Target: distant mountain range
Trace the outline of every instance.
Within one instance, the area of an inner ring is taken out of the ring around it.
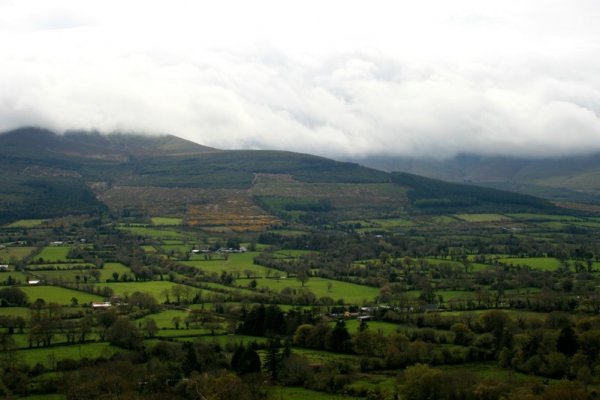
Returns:
[[[203,146],[172,136],[148,136],[124,134],[103,135],[85,132],[69,132],[61,136],[44,129],[24,128],[0,134],[0,223],[21,218],[45,218],[73,214],[118,213],[125,216],[138,215],[181,216],[188,224],[237,224],[235,229],[258,229],[276,221],[316,224],[359,219],[396,217],[409,214],[427,214],[465,212],[553,212],[558,208],[548,201],[532,196],[469,185],[443,182],[404,173],[390,173],[349,162],[342,162],[306,154],[278,151],[220,150]],[[244,221],[245,227],[239,227],[239,221]],[[452,179],[460,179],[458,172]]]
[[[600,154],[549,158],[513,158],[509,157],[468,155],[463,154],[447,160],[440,160],[429,158],[391,157],[372,157],[358,160],[361,164],[386,171],[401,171],[420,175],[441,180],[468,183],[534,195],[554,200],[593,203],[600,203]]]

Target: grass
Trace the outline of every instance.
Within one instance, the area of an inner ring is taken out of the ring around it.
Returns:
[[[480,223],[485,222],[492,222],[509,221],[512,219],[504,215],[498,214],[487,214],[456,214],[455,216],[461,220],[468,222]]]
[[[209,274],[213,272],[220,275],[224,272],[228,273],[239,274],[240,277],[245,277],[246,275],[245,271],[250,271],[254,275],[260,277],[264,277],[268,268],[256,265],[253,262],[253,258],[260,253],[254,252],[249,252],[245,253],[238,253],[230,254],[227,260],[214,258],[208,261],[203,259],[199,260],[187,261],[182,262],[182,264],[193,266]],[[203,258],[203,256],[196,256],[193,258]]]
[[[498,260],[504,264],[511,265],[521,265],[528,266],[534,269],[546,271],[553,271],[560,267],[561,263],[558,259],[554,258],[540,257],[535,257],[531,258],[503,258]]]
[[[0,315],[3,316],[11,316],[15,317],[19,316],[25,318],[25,319],[29,318],[29,311],[30,309],[26,307],[1,307],[0,310]]]
[[[142,292],[147,293],[155,297],[160,302],[164,301],[163,290],[171,290],[171,288],[178,284],[168,281],[146,281],[144,282],[111,282],[99,285],[103,287],[108,287],[112,289],[116,295],[123,296],[126,294],[130,295],[136,292]],[[190,287],[193,294],[200,289]]]
[[[266,343],[268,338],[262,337],[258,337],[242,335],[226,334],[228,335],[202,336],[195,339],[196,340],[208,343],[214,343],[223,346],[230,344],[233,345],[238,344],[242,344],[246,345],[254,342],[259,343]]]
[[[121,276],[124,274],[131,274],[131,269],[122,264],[118,263],[105,263],[103,267],[100,271],[101,271],[101,280],[113,279],[113,273],[117,273]]]
[[[173,239],[180,240],[191,237],[189,235],[181,232],[174,229],[162,228],[156,228],[141,226],[120,226],[119,229],[128,231],[135,235],[153,238],[156,239]]]
[[[380,330],[383,334],[387,336],[393,334],[399,329],[400,325],[393,323],[378,321],[367,321],[367,325],[368,329],[372,331],[376,331]],[[345,320],[346,328],[350,334],[354,334],[358,332],[360,324],[360,321],[357,319]]]
[[[354,365],[358,365],[358,363],[360,356],[356,355],[337,353],[330,352],[322,350],[317,350],[302,348],[293,348],[293,353],[299,354],[304,356],[308,358],[311,362],[317,363],[334,362],[347,362]]]
[[[43,224],[46,220],[42,219],[21,219],[6,225],[6,227],[11,228],[30,228],[37,227]]]
[[[345,395],[333,394],[320,392],[300,387],[277,387],[272,390],[273,398],[282,398],[288,400],[356,400],[360,399],[352,396]]]
[[[35,395],[29,395],[25,397],[21,398],[24,400],[66,400],[66,396],[65,395],[57,394],[37,394]]]
[[[59,262],[64,261],[64,262],[68,261],[67,256],[71,248],[70,246],[47,246],[42,249],[42,251],[34,256],[38,259],[41,258],[47,262]]]
[[[0,260],[4,263],[9,263],[13,257],[18,260],[22,260],[23,258],[27,257],[35,251],[36,247],[18,247],[7,247],[0,249]]]
[[[22,284],[26,284],[28,279],[28,275],[22,272],[18,271],[9,271],[7,272],[0,272],[0,284],[5,284],[8,280],[9,276],[18,283]]]
[[[179,330],[182,330],[181,327],[185,326],[184,323],[185,318],[189,315],[189,311],[179,310],[166,310],[156,314],[152,314],[145,317],[140,320],[142,322],[147,319],[153,319],[156,323],[159,329],[173,329],[174,325],[172,321],[174,317],[178,317],[181,319],[180,328]]]
[[[366,301],[372,301],[375,297],[379,295],[379,289],[377,288],[339,281],[321,278],[310,278],[304,287],[312,292],[318,297],[330,297],[335,300],[343,298],[346,304],[361,304]],[[301,283],[294,278],[285,279],[261,279],[257,280],[257,288],[262,288],[266,287],[272,290],[279,291],[287,287],[298,290],[302,288]],[[328,290],[327,284],[331,283],[331,290]]]
[[[26,286],[28,287],[20,287],[27,295],[30,302],[32,302],[39,298],[43,299],[47,303],[51,302],[63,305],[71,304],[71,299],[74,297],[78,299],[79,304],[89,303],[93,301],[100,301],[104,299],[100,296],[91,294],[75,290],[54,286]]]
[[[183,218],[163,217],[152,217],[152,224],[156,226],[178,226],[183,224]]]
[[[54,363],[64,359],[78,359],[87,358],[94,359],[101,356],[108,357],[121,350],[116,347],[112,346],[108,343],[88,343],[79,345],[57,346],[41,348],[25,349],[21,350],[18,354],[26,364],[32,366],[39,363],[50,369],[54,369]]]

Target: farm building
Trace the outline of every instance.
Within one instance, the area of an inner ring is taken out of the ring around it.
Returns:
[[[112,306],[111,302],[92,302],[92,308],[96,309],[107,308],[111,307]]]
[[[31,285],[39,285],[41,281],[39,280],[30,280],[32,279],[28,280],[28,284]]]
[[[3,264],[1,264],[0,267],[0,272],[4,271],[8,271],[9,267],[9,265]]]

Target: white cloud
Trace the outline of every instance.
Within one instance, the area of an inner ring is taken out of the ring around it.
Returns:
[[[284,2],[261,0],[246,2],[229,0],[209,6],[202,2],[108,1],[99,2],[53,1],[0,2],[0,124],[0,131],[26,125],[39,125],[58,130],[77,129],[171,133],[210,146],[225,148],[276,148],[336,156],[357,156],[377,153],[448,156],[464,151],[490,154],[543,155],[600,151],[600,84],[598,75],[600,30],[595,18],[600,8],[594,1],[546,1],[543,6],[534,1],[459,1],[391,2],[327,1]]]

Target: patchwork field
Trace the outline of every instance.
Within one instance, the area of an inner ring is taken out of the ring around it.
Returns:
[[[9,246],[11,247],[0,248],[0,263],[8,263],[14,258],[18,260],[22,260],[22,259],[27,257],[33,253],[37,249],[34,247],[25,247]]]
[[[329,297],[335,300],[343,298],[346,304],[361,304],[366,301],[372,301],[375,297],[379,295],[379,289],[372,287],[354,284],[346,282],[320,278],[310,278],[304,287],[312,292],[318,297]],[[286,279],[283,278],[279,279],[257,279],[257,289],[265,287],[278,292],[287,287],[298,290],[302,288],[301,282],[293,278]],[[331,290],[328,289],[328,284],[331,284]]]
[[[69,261],[67,257],[68,254],[71,249],[71,246],[46,246],[37,254],[35,256],[36,259],[42,259],[46,262],[65,262]]]
[[[153,225],[158,226],[175,226],[182,225],[183,221],[183,218],[165,217],[152,217],[151,221]]]
[[[121,296],[133,294],[135,292],[145,292],[155,297],[159,302],[163,302],[165,299],[163,294],[165,290],[171,291],[171,288],[178,284],[167,281],[145,281],[143,282],[117,282],[119,283],[112,282],[100,284],[99,287],[108,287],[112,289],[116,295]],[[199,289],[188,286],[194,294]]]
[[[560,267],[561,263],[558,259],[555,258],[537,257],[535,258],[502,258],[498,260],[498,261],[507,265],[513,264],[514,266],[519,265],[526,266],[530,267],[534,269],[548,271],[554,271]]]
[[[498,214],[456,214],[455,216],[460,219],[467,222],[473,222],[477,223],[484,222],[494,222],[509,221],[512,219],[504,215]]]
[[[11,228],[30,228],[37,227],[43,224],[46,220],[42,219],[23,219],[11,223],[7,225],[6,226],[6,227]]]
[[[220,259],[215,255],[213,260],[201,260],[185,261],[181,264],[189,265],[202,270],[208,274],[215,273],[219,275],[224,272],[233,274],[237,277],[246,277],[249,273],[251,276],[262,277],[267,275],[268,268],[253,264],[253,258],[259,253],[253,252],[248,252],[244,253],[234,253],[229,255],[227,260]],[[200,254],[199,256],[194,256],[194,258],[203,258]]]
[[[31,366],[39,363],[50,369],[55,368],[56,362],[66,359],[80,359],[85,357],[93,359],[101,356],[108,357],[119,351],[124,351],[107,343],[87,343],[74,346],[60,346],[45,348],[24,349],[19,353],[25,363]]]
[[[51,302],[63,305],[71,304],[71,298],[77,298],[79,304],[90,303],[94,301],[100,301],[104,299],[100,296],[91,294],[75,290],[54,286],[28,286],[20,288],[27,294],[30,301],[32,302],[39,298],[44,299],[47,304]]]

